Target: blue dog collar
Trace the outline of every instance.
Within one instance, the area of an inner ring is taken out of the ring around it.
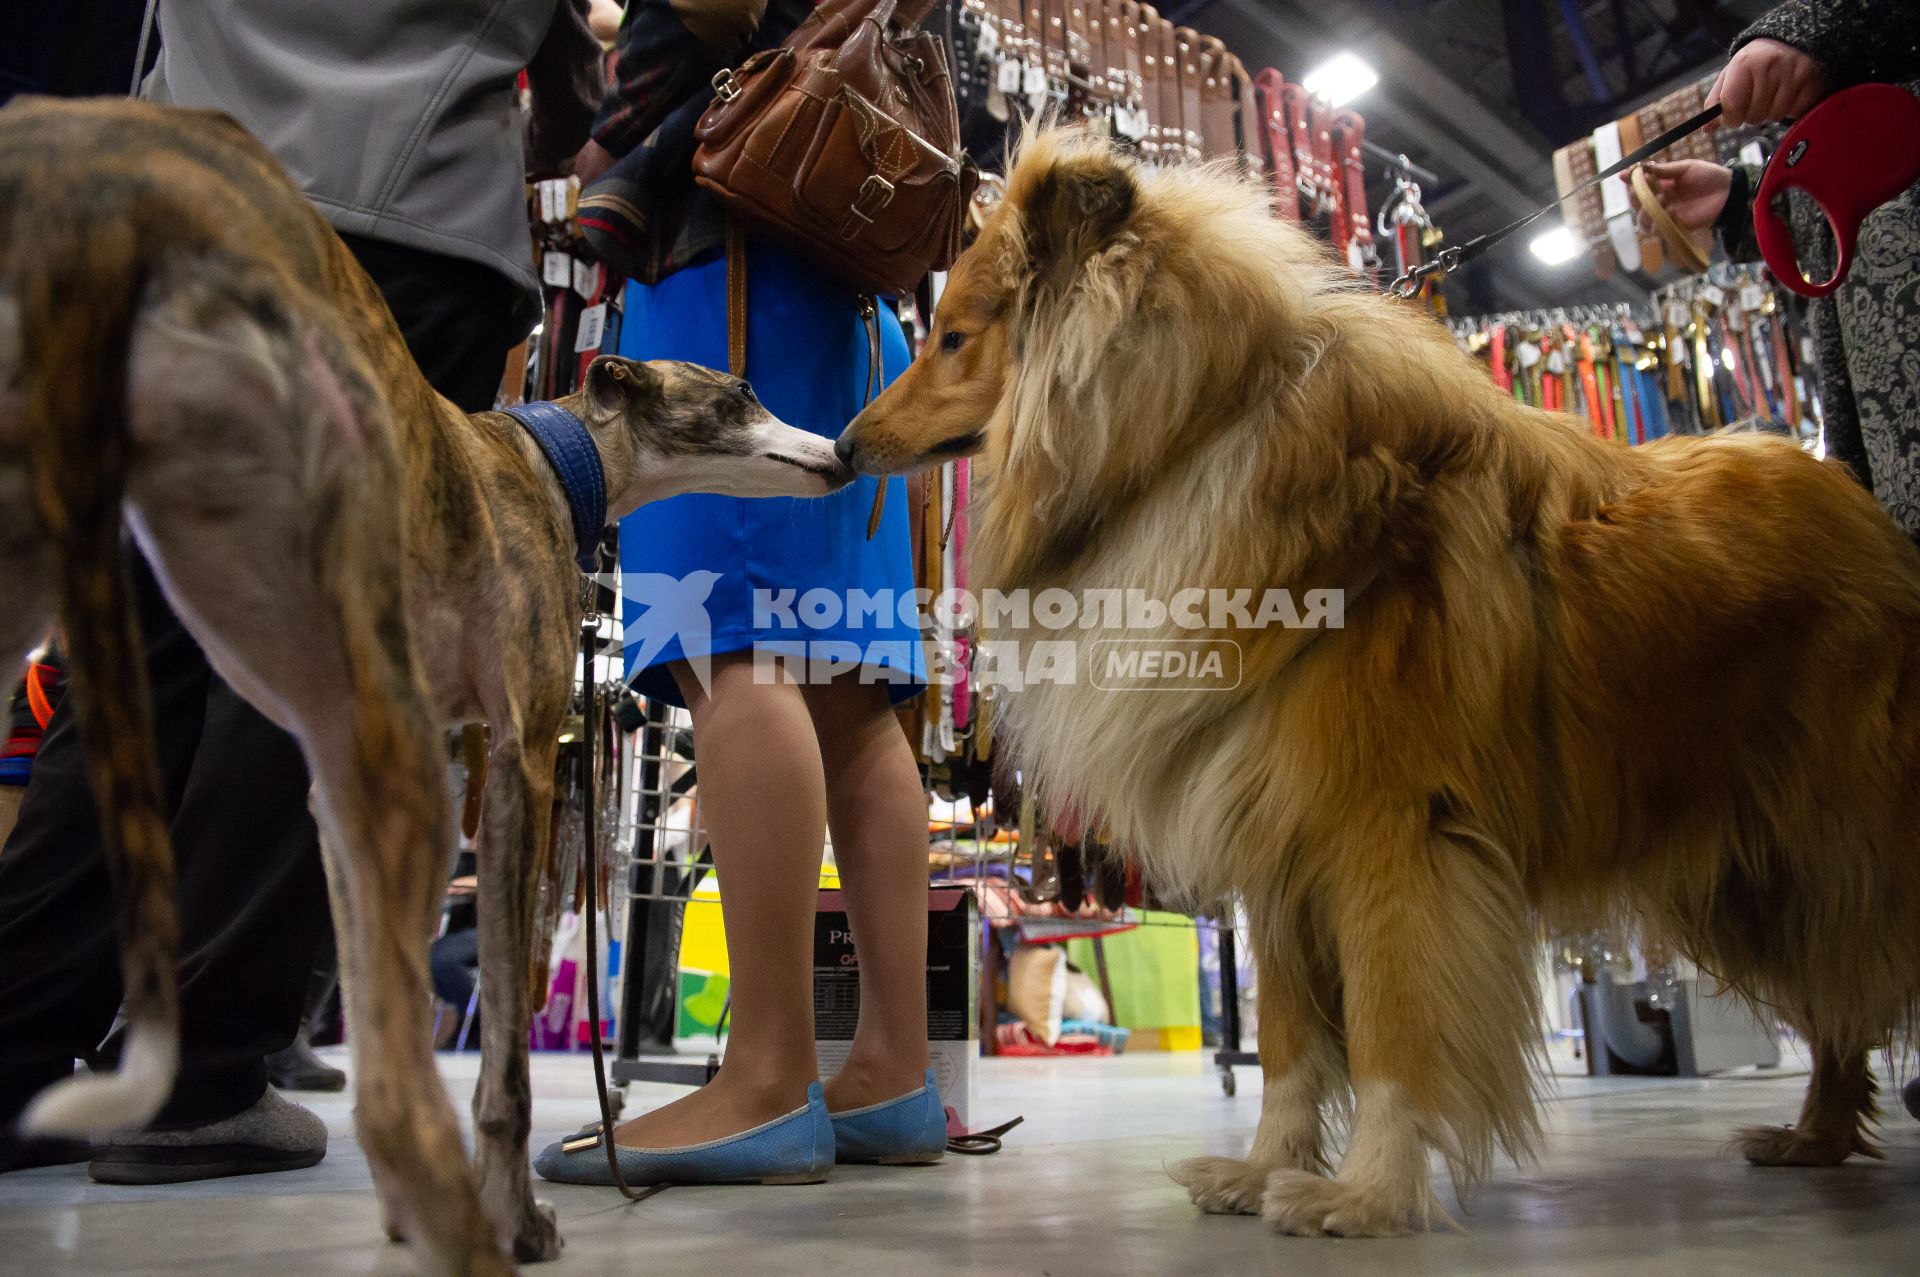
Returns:
[[[604,471],[600,455],[585,425],[570,411],[553,402],[533,402],[501,409],[504,413],[519,422],[534,439],[560,481],[567,495],[576,543],[576,561],[583,572],[592,572],[597,566],[599,544],[607,519],[607,498]]]

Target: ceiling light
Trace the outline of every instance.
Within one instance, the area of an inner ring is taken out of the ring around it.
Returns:
[[[1308,74],[1301,83],[1308,93],[1326,100],[1337,108],[1358,97],[1377,84],[1379,77],[1373,68],[1351,52],[1341,52]]]
[[[1584,250],[1584,246],[1569,228],[1560,225],[1537,235],[1530,243],[1530,251],[1545,264],[1557,266],[1579,257]]]

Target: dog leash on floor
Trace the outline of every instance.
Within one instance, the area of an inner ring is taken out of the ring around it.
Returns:
[[[1662,133],[1589,179],[1536,210],[1464,244],[1444,250],[1433,260],[1411,269],[1393,281],[1386,291],[1388,295],[1404,299],[1414,297],[1426,281],[1443,279],[1463,265],[1481,256],[1573,197],[1644,162],[1719,118],[1722,108],[1715,104]]]
[[[946,1150],[950,1153],[977,1156],[998,1153],[1002,1147],[1002,1137],[1024,1121],[1024,1116],[1017,1116],[1007,1122],[985,1130],[947,1137]]]
[[[599,748],[598,686],[595,674],[600,616],[593,577],[583,577],[584,610],[581,625],[582,676],[584,695],[582,734],[583,854],[585,880],[586,984],[589,1015],[589,1038],[601,1123],[598,1141],[603,1148],[615,1187],[628,1201],[640,1202],[668,1187],[661,1183],[636,1192],[627,1182],[619,1164],[614,1139],[614,1122],[608,1094],[601,1028],[598,979],[598,887],[596,753]]]

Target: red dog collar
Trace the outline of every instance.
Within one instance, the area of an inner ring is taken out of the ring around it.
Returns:
[[[1865,84],[1835,93],[1808,112],[1785,135],[1766,168],[1753,204],[1756,240],[1769,267],[1784,286],[1806,297],[1825,297],[1837,287],[1851,266],[1858,230],[1867,215],[1908,188],[1920,175],[1920,100],[1903,88],[1887,84]],[[1774,198],[1794,188],[1803,191],[1819,205],[1831,225],[1838,248],[1834,276],[1822,282],[1809,281],[1801,271],[1789,229],[1773,208]]]

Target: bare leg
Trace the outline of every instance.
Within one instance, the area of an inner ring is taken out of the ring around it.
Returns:
[[[927,1065],[926,949],[927,849],[926,799],[908,742],[882,688],[847,679],[832,684],[807,686],[805,694],[824,762],[828,818],[859,958],[860,1006],[858,1027],[846,1065],[825,1087],[829,1110],[840,1112],[896,1098],[923,1085]]]
[[[718,872],[731,973],[731,1035],[722,1069],[706,1087],[616,1128],[616,1143],[632,1147],[670,1147],[726,1137],[792,1111],[806,1103],[806,1088],[817,1078],[812,1007],[812,939],[826,822],[825,783],[814,727],[798,687],[757,682],[750,652],[714,657],[708,693],[681,663],[674,668],[694,721],[702,809]]]
[[[1336,1086],[1344,1084],[1344,1063],[1338,1036],[1336,982],[1331,970],[1312,963],[1313,938],[1304,920],[1279,938],[1283,947],[1276,952],[1270,927],[1253,926],[1259,1012],[1258,1041],[1263,1077],[1262,1107],[1258,1127],[1247,1158],[1205,1157],[1186,1160],[1171,1168],[1173,1178],[1188,1190],[1193,1203],[1203,1211],[1218,1214],[1258,1214],[1268,1179],[1273,1171],[1290,1170],[1324,1175],[1328,1169],[1324,1144],[1324,1108]]]

